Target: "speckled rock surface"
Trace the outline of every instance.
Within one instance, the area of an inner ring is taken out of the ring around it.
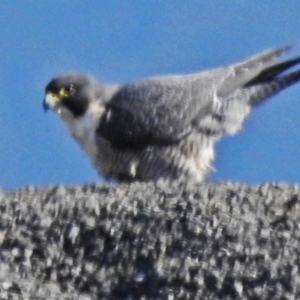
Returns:
[[[260,186],[249,186],[229,183],[207,184],[194,185],[133,184],[129,185],[90,185],[70,187],[62,186],[40,189],[30,187],[13,192],[0,192],[0,299],[124,299],[128,300],[147,299],[300,299],[300,275],[299,271],[300,255],[300,201],[299,186],[265,184]]]

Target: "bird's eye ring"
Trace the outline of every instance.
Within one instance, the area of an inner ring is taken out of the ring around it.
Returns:
[[[66,88],[66,91],[70,94],[72,94],[73,93],[75,89],[73,84],[70,85],[70,86]]]
[[[73,94],[75,89],[73,85],[70,85],[70,86],[63,88],[60,89],[59,94],[61,98],[65,98],[68,97]]]

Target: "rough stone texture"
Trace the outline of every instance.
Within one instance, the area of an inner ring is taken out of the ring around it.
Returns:
[[[123,299],[128,300],[147,299],[300,299],[300,276],[299,271],[300,255],[300,203],[299,186],[265,184],[260,186],[249,186],[229,183],[188,185],[170,184],[99,185],[90,185],[70,187],[62,186],[41,189],[30,187],[13,192],[0,192],[0,299]]]

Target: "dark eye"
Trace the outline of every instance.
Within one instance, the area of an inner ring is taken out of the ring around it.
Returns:
[[[61,98],[65,98],[69,97],[73,95],[75,91],[75,89],[73,85],[69,85],[69,86],[64,87],[59,90],[58,94]]]
[[[69,85],[71,86],[66,87],[66,89],[65,89],[67,93],[72,94],[75,90],[74,85]]]

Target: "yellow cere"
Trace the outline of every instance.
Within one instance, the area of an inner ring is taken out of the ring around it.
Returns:
[[[48,91],[47,96],[58,99],[58,95],[54,93],[50,92],[49,93]]]
[[[52,108],[56,106],[60,101],[61,100],[59,95],[56,94],[51,92],[49,92],[46,94],[45,101],[47,104],[48,105]]]

